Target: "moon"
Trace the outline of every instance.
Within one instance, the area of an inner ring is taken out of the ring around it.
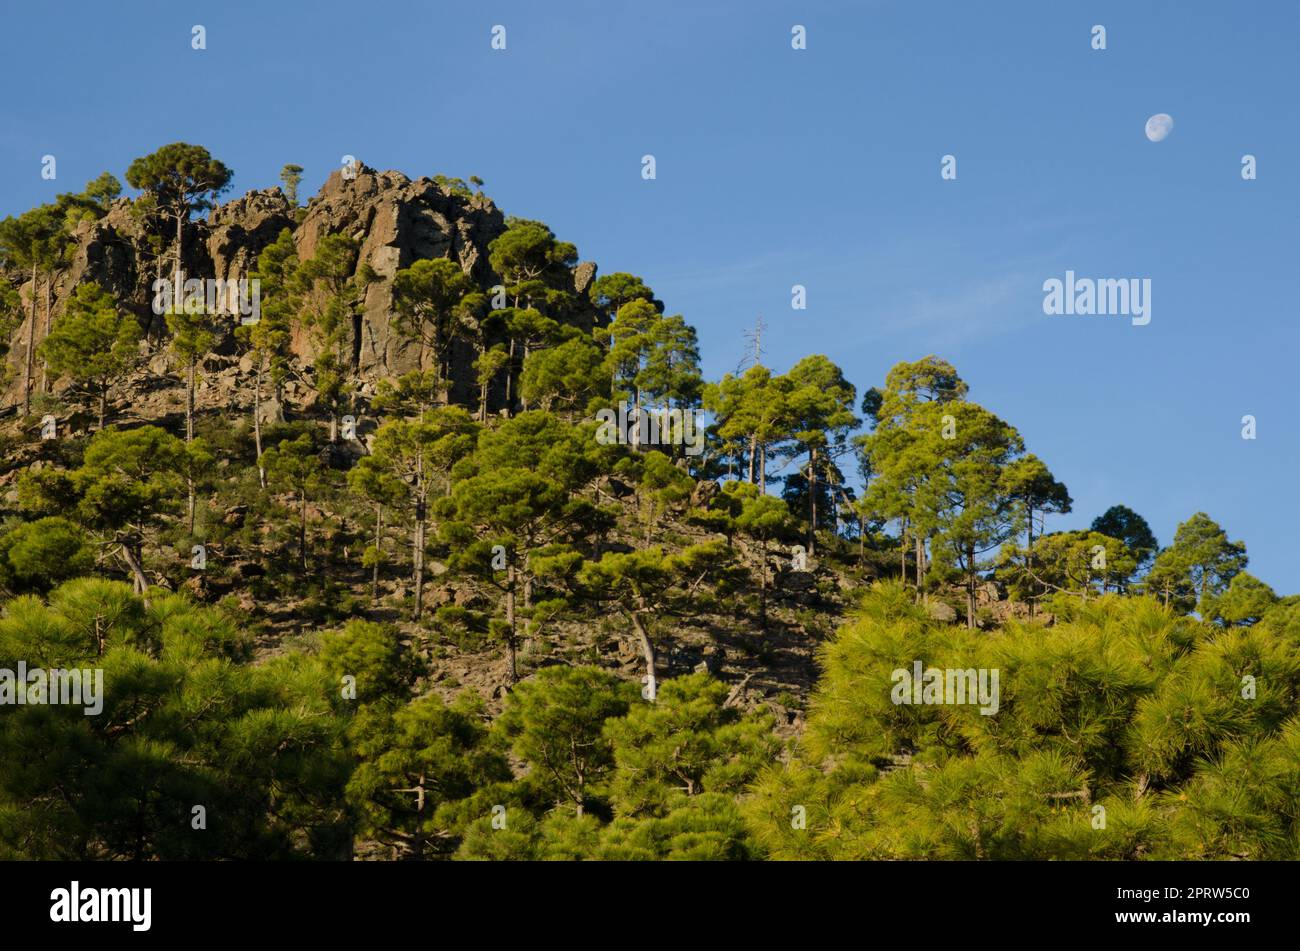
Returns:
[[[1159,142],[1167,138],[1172,131],[1174,123],[1171,116],[1164,113],[1152,115],[1145,123],[1145,136],[1152,142]]]

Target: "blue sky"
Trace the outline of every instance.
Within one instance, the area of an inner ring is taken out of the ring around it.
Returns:
[[[1072,491],[1076,512],[1053,527],[1081,527],[1114,502],[1137,509],[1167,544],[1178,522],[1203,509],[1248,545],[1252,570],[1284,593],[1300,591],[1300,564],[1291,544],[1300,523],[1300,430],[1295,389],[1298,200],[1298,13],[1295,5],[1191,2],[598,2],[322,2],[294,5],[224,0],[212,2],[22,4],[4,12],[0,67],[7,93],[0,131],[0,215],[24,210],[174,140],[198,141],[236,170],[233,193],[275,184],[283,163],[303,164],[308,195],[346,155],[409,174],[479,175],[505,212],[543,220],[603,270],[640,273],[667,304],[697,326],[708,376],[735,369],[747,329],[763,314],[768,364],[782,370],[809,352],[827,353],[860,389],[880,383],[893,363],[935,352],[955,363],[977,400],[1010,421]],[[1042,283],[1070,269],[1081,276],[1152,279],[1152,322],[1044,316]],[[1174,116],[1174,134],[1157,144],[1143,137],[1145,118],[1161,111]],[[40,180],[40,157],[57,156],[58,181]],[[790,309],[790,286],[807,286],[808,310]],[[1241,156],[1257,156],[1259,180],[1241,180]],[[957,181],[940,180],[942,155],[957,156]],[[791,25],[807,26],[808,49],[790,49]],[[207,50],[190,49],[191,25],[207,27]],[[641,180],[640,157],[655,154],[657,180]],[[507,27],[507,50],[490,49],[492,25]],[[1107,27],[1107,50],[1090,49],[1092,25]],[[1244,414],[1258,418],[1258,439],[1240,438]]]

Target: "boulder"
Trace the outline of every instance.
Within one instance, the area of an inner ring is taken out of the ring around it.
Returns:
[[[705,508],[711,500],[721,493],[721,489],[717,482],[712,480],[705,480],[697,483],[692,493],[690,501],[691,506],[697,508]]]
[[[926,610],[930,618],[945,623],[954,623],[957,619],[957,613],[955,609],[945,602],[936,600],[928,600],[925,605]]]

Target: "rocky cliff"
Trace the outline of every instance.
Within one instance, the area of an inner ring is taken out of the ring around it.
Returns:
[[[396,333],[392,325],[392,280],[397,271],[423,258],[453,259],[485,291],[500,281],[489,265],[489,244],[506,229],[505,217],[487,196],[454,190],[426,177],[413,180],[396,171],[380,172],[361,164],[350,178],[337,169],[304,208],[293,209],[279,188],[251,191],[218,207],[186,228],[182,258],[187,278],[238,280],[249,276],[261,252],[286,228],[291,229],[300,261],[310,258],[323,237],[339,233],[360,242],[357,268],[368,265],[380,278],[368,286],[361,315],[349,342],[364,393],[378,377],[398,375],[416,368],[419,349]],[[70,263],[53,278],[46,318],[46,282],[38,280],[35,342],[38,346],[78,285],[94,281],[113,293],[123,306],[136,313],[148,336],[141,348],[155,354],[148,366],[158,375],[171,369],[161,349],[167,329],[151,311],[152,283],[172,272],[174,249],[170,230],[148,221],[130,199],[118,199],[103,218],[79,226]],[[22,370],[30,327],[26,318],[13,336],[0,409],[21,402]],[[466,345],[451,355],[452,399],[467,402],[473,400],[473,351]],[[572,269],[574,288],[582,297],[595,275],[595,265],[586,261]],[[299,333],[293,339],[293,350],[300,359],[311,359],[310,342]],[[215,353],[233,354],[233,320]],[[598,316],[592,308],[574,318],[589,329]],[[34,292],[29,277],[20,288],[25,302]],[[38,379],[34,393],[46,385]]]

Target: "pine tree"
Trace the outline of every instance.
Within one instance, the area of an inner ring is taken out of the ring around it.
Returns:
[[[71,472],[56,470],[29,472],[20,481],[20,498],[27,509],[44,513],[74,511],[79,522],[98,535],[103,545],[116,551],[132,575],[137,595],[150,588],[142,562],[147,533],[164,521],[174,508],[174,500],[192,467],[193,454],[203,449],[199,443],[190,446],[155,426],[124,430],[111,426],[97,433],[87,446],[80,468]]]
[[[338,440],[338,424],[345,398],[350,397],[349,382],[354,382],[357,369],[352,346],[359,346],[361,297],[365,287],[377,277],[368,265],[356,266],[359,244],[351,238],[335,234],[321,239],[312,258],[302,262],[293,270],[291,292],[297,305],[296,321],[310,334],[314,352],[311,361],[310,383],[329,415],[329,438],[331,443]]]
[[[452,565],[493,582],[501,591],[512,682],[518,678],[516,616],[520,593],[527,602],[534,578],[531,554],[569,537],[591,514],[591,506],[571,496],[596,472],[590,454],[589,435],[570,427],[545,412],[528,411],[509,419],[496,429],[482,431],[474,454],[462,463],[453,479],[451,496],[441,505],[447,517],[443,526],[443,540],[453,547]]]
[[[303,167],[296,164],[287,164],[281,169],[280,178],[284,186],[285,195],[290,205],[296,208],[298,204],[298,188],[302,180]]]
[[[741,501],[741,509],[735,518],[735,529],[759,542],[760,627],[767,629],[768,546],[771,541],[794,529],[794,522],[784,501],[765,494],[752,485],[738,484],[742,487],[734,493]]]
[[[0,770],[0,857],[69,860],[133,860],[337,858],[346,848],[343,791],[347,770],[343,760],[340,723],[321,698],[320,684],[301,678],[292,666],[276,661],[251,668],[249,639],[221,611],[199,607],[180,595],[162,594],[149,606],[122,583],[83,577],[54,589],[45,603],[30,597],[11,602],[0,621],[0,665],[12,669],[15,659],[103,672],[94,716],[71,704],[8,706],[0,722],[0,759],[26,768]]]
[[[95,283],[80,285],[67,303],[63,318],[41,345],[40,351],[54,375],[69,377],[78,386],[86,388],[98,402],[98,429],[104,429],[107,412],[107,396],[112,383],[130,366],[137,352],[141,329],[134,316],[120,310],[113,298]]]
[[[1146,568],[1159,549],[1159,545],[1149,525],[1142,516],[1123,505],[1114,505],[1094,520],[1091,526],[1092,530],[1106,536],[1121,540],[1138,559],[1138,569]]]
[[[569,806],[579,817],[606,794],[606,784],[615,764],[613,746],[603,733],[606,721],[624,715],[635,701],[636,688],[605,671],[589,667],[546,667],[516,686],[508,695],[505,709],[494,726],[510,740],[514,754],[531,765],[528,781],[538,794],[557,806]]]
[[[68,579],[90,573],[94,566],[94,556],[85,534],[79,526],[60,516],[50,516],[20,524],[0,536],[0,586],[13,593],[42,592]]]
[[[1147,590],[1160,596],[1166,604],[1172,604],[1183,610],[1191,610],[1227,589],[1233,577],[1245,568],[1248,560],[1244,543],[1229,541],[1224,530],[1205,513],[1199,512],[1178,526],[1172,545],[1160,552],[1145,580]]]
[[[49,206],[42,206],[17,217],[8,217],[0,222],[0,249],[6,261],[17,268],[30,273],[30,288],[28,296],[28,327],[23,364],[22,413],[26,417],[30,412],[30,401],[32,389],[37,327],[37,304],[38,276],[47,259],[47,245],[58,226]]]
[[[180,311],[184,285],[183,258],[184,227],[193,213],[212,209],[217,197],[229,187],[233,172],[201,146],[178,142],[164,146],[153,153],[133,160],[126,173],[127,184],[146,193],[138,205],[147,213],[151,212],[175,221],[175,260],[173,290],[171,296],[173,311]]]
[[[516,378],[542,321],[549,318],[555,326],[574,304],[569,268],[578,261],[576,247],[570,243],[558,241],[549,228],[541,222],[513,218],[507,220],[507,230],[492,241],[489,247],[489,262],[493,270],[502,277],[504,291],[511,305],[500,314],[509,340],[505,363],[505,401],[507,413],[513,413],[518,396]]]
[[[429,510],[435,490],[440,496],[449,493],[451,472],[456,463],[474,450],[478,427],[467,411],[460,407],[442,407],[426,412],[415,420],[396,420],[385,423],[376,433],[372,455],[368,461],[368,469],[386,475],[394,493],[399,487],[413,523],[412,552],[414,592],[413,615],[418,622],[423,610],[424,561]]]
[[[460,325],[453,317],[463,299],[475,286],[458,265],[446,258],[415,261],[410,267],[397,272],[393,281],[393,299],[397,316],[396,327],[405,338],[418,343],[420,350],[416,366],[423,371],[430,360],[439,381],[446,381],[449,355],[457,337]]]
[[[656,652],[649,628],[650,619],[660,613],[679,588],[700,580],[726,563],[728,549],[720,543],[712,542],[691,546],[678,554],[670,555],[658,546],[626,553],[606,552],[599,561],[585,563],[577,573],[577,582],[584,596],[593,601],[607,604],[620,613],[632,627],[641,648],[646,668],[644,697],[654,702],[657,692]]]
[[[279,234],[276,241],[264,248],[258,259],[257,269],[251,278],[260,281],[260,313],[256,321],[242,325],[235,331],[238,338],[246,343],[254,359],[253,429],[258,463],[259,485],[265,489],[266,475],[262,460],[262,380],[268,373],[274,389],[275,418],[283,420],[283,385],[292,371],[290,356],[291,330],[296,307],[293,289],[298,260],[291,231],[286,227]]]
[[[419,860],[449,855],[459,843],[460,814],[468,801],[474,801],[479,789],[511,778],[505,759],[491,745],[483,720],[482,701],[468,692],[449,708],[434,694],[404,704],[374,703],[364,706],[348,730],[359,761],[347,784],[347,798],[359,815],[358,834],[390,845],[412,859]]]
[[[312,497],[321,490],[325,483],[325,467],[321,461],[319,452],[310,436],[305,433],[292,440],[287,439],[263,452],[262,461],[271,485],[280,485],[290,492],[297,507],[299,518],[299,560],[303,572],[309,571],[307,537],[307,508]]]
[[[520,393],[524,404],[544,411],[566,414],[570,417],[583,412],[598,398],[608,392],[608,378],[603,368],[603,354],[595,344],[579,336],[574,336],[555,346],[532,352],[524,363],[520,379]]]

